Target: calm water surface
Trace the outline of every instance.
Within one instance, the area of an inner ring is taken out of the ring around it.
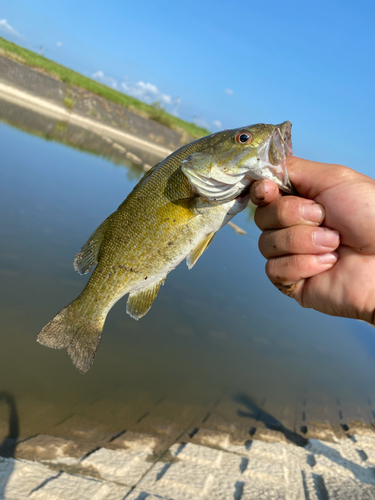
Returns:
[[[219,232],[211,246],[190,272],[184,263],[169,275],[149,313],[137,323],[125,313],[126,299],[119,301],[109,314],[104,328],[102,341],[92,368],[84,377],[75,370],[66,352],[48,349],[36,343],[37,333],[59,310],[79,294],[88,278],[74,272],[72,264],[75,254],[93,231],[125,198],[137,181],[126,168],[113,165],[109,161],[32,136],[0,123],[1,152],[0,213],[0,311],[1,345],[0,350],[1,390],[11,394],[16,402],[19,414],[21,435],[25,436],[41,432],[53,432],[60,423],[74,415],[81,415],[113,430],[120,429],[119,415],[142,414],[159,401],[166,400],[179,409],[169,416],[178,420],[185,408],[209,408],[222,399],[222,415],[239,414],[234,395],[243,393],[276,418],[282,420],[287,408],[297,424],[302,420],[336,420],[341,423],[357,416],[368,422],[374,421],[375,385],[375,337],[373,328],[364,323],[329,317],[302,308],[276,290],[268,281],[264,272],[264,261],[257,249],[258,231],[246,213],[239,214],[234,221],[248,231],[246,236],[237,235],[227,226]],[[7,427],[7,408],[0,406],[0,433]]]

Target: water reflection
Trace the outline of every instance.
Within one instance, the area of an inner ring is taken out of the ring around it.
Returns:
[[[110,160],[114,165],[125,166],[127,170],[127,175],[129,180],[138,180],[148,168],[161,159],[161,158],[135,146],[129,147],[118,143],[105,135],[101,135],[73,124],[67,121],[59,121],[0,98],[0,120],[4,123],[14,126],[28,133],[49,141],[55,141],[84,152]]]

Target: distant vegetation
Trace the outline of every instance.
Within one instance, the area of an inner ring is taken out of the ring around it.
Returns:
[[[84,89],[115,103],[125,107],[134,112],[142,116],[158,122],[183,134],[187,134],[193,138],[198,138],[206,135],[210,133],[209,131],[192,123],[180,119],[168,113],[157,103],[150,105],[91,79],[42,56],[6,40],[0,36],[0,54],[19,62],[34,68],[39,69],[71,86],[76,86]],[[68,107],[74,103],[66,103],[64,104]]]

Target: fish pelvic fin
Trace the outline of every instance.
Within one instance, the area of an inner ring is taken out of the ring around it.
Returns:
[[[92,364],[99,344],[104,323],[106,317],[88,318],[79,311],[78,298],[60,311],[43,329],[42,329],[37,338],[38,343],[51,348],[58,349],[66,348],[76,368],[83,374],[87,372]]]
[[[85,274],[89,272],[92,267],[98,263],[98,259],[99,251],[105,235],[109,226],[111,216],[109,216],[92,234],[85,243],[77,254],[74,260],[73,265],[74,269],[80,273],[78,274]]]
[[[189,270],[194,266],[199,258],[212,242],[214,237],[216,233],[215,232],[211,232],[203,238],[197,246],[187,255],[186,260],[187,265]]]
[[[159,291],[161,285],[163,285],[165,281],[165,276],[163,279],[156,283],[148,287],[142,289],[136,292],[130,293],[128,298],[126,311],[132,318],[137,320],[144,316],[149,310]]]

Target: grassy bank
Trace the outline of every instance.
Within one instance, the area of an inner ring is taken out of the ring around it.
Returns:
[[[184,132],[194,138],[198,138],[208,134],[210,132],[194,124],[180,119],[168,113],[162,107],[149,105],[141,101],[100,83],[31,51],[6,40],[0,36],[0,54],[21,63],[40,70],[64,82],[68,85],[77,86],[122,106],[144,117],[151,119],[177,131]]]

